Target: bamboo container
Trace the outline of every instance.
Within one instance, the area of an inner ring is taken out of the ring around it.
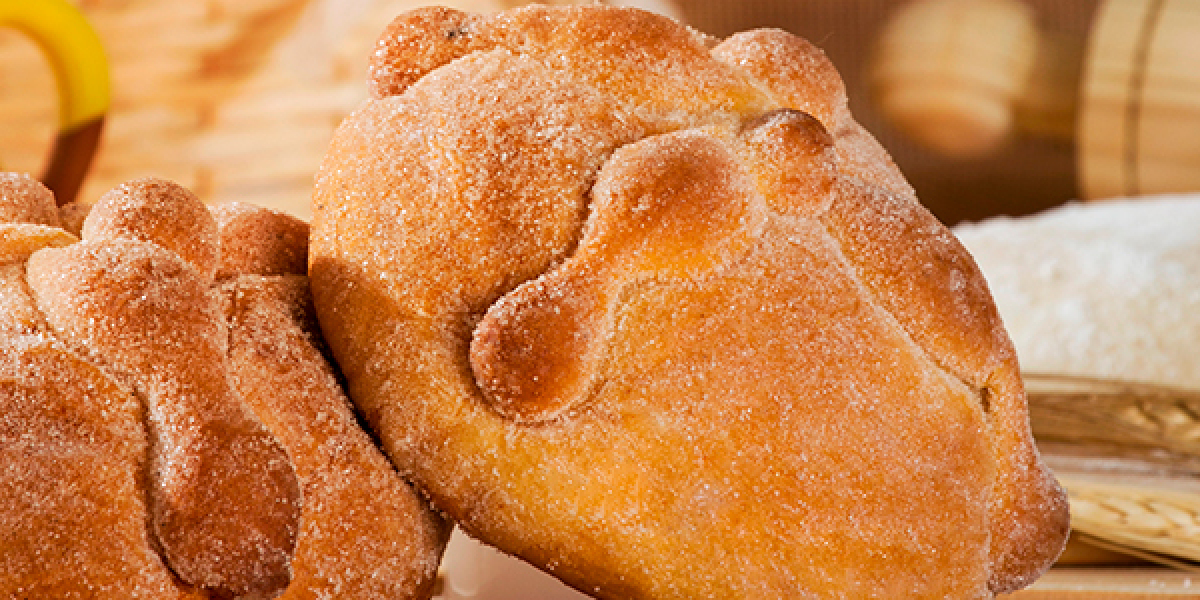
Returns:
[[[988,155],[1016,134],[1071,141],[1076,149],[1076,176],[1081,196],[1091,199],[1200,190],[1200,4],[1192,0],[1105,0],[1099,5],[1086,38],[1058,36],[1039,30],[1029,6],[1015,0],[921,0],[905,5],[885,25],[873,69],[879,107],[884,116],[917,141],[944,155],[964,159]]]
[[[895,14],[880,39],[874,75],[878,107],[898,127],[928,147],[952,156],[976,156],[992,150],[1012,131],[1016,98],[1023,92],[1034,63],[1038,38],[1032,9],[1017,0],[928,0],[907,4]]]
[[[1098,13],[1088,45],[1086,68],[1081,94],[1081,114],[1078,135],[1081,188],[1087,197],[1129,196],[1200,189],[1200,4],[1192,0],[1107,0]]]

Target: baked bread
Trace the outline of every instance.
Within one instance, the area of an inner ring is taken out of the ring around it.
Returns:
[[[7,597],[275,597],[428,597],[448,528],[398,476],[361,428],[319,347],[304,271],[307,225],[284,215],[241,205],[218,207],[215,218],[191,193],[169,182],[151,179],[129,182],[102,197],[82,224],[82,242],[61,228],[51,193],[25,176],[0,174],[0,453],[4,454],[0,488],[0,595]]]
[[[310,268],[316,310],[351,395],[397,466],[467,532],[597,597],[985,597],[1024,586],[1046,569],[1062,548],[1068,523],[1065,497],[1032,446],[1016,359],[978,269],[953,236],[922,208],[886,154],[850,116],[840,78],[818,49],[780,30],[752,31],[718,42],[648,12],[592,5],[560,8],[532,6],[487,17],[429,8],[400,15],[380,38],[370,69],[371,98],[336,133],[316,180]]]

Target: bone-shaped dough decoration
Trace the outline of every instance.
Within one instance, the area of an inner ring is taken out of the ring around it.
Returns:
[[[449,529],[397,474],[361,428],[322,353],[303,270],[308,226],[288,216],[239,204],[214,208],[215,216],[188,191],[162,179],[137,180],[105,194],[82,223],[82,241],[64,230],[50,193],[27,177],[0,174],[0,218],[23,222],[0,222],[0,451],[5,456],[0,497],[8,508],[0,520],[0,596],[213,597],[255,596],[372,598],[429,596]]]

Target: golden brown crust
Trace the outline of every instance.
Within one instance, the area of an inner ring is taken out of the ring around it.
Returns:
[[[741,157],[745,169],[752,175],[769,208],[781,214],[797,216],[814,216],[826,212],[832,199],[831,193],[836,175],[836,146],[833,138],[815,117],[798,110],[787,108],[769,112],[745,124],[740,134],[741,141],[747,146]]]
[[[5,337],[23,334],[33,334],[45,329],[40,315],[25,282],[25,270],[23,264],[0,264],[0,314],[7,316],[0,324],[0,336]]]
[[[742,257],[766,215],[755,210],[745,201],[752,185],[738,171],[732,155],[708,136],[660,136],[620,149],[610,160],[593,188],[593,214],[578,252],[563,267],[519,287],[491,306],[473,334],[470,361],[485,398],[502,414],[517,421],[547,421],[561,416],[573,402],[583,401],[595,391],[596,375],[612,323],[612,311],[626,288],[647,280],[665,281],[691,278]]]
[[[84,243],[36,254],[29,261],[27,280],[51,328],[71,345],[126,379],[147,403],[149,426],[156,452],[151,456],[153,529],[173,570],[187,583],[229,594],[270,593],[286,587],[302,495],[291,465],[279,444],[246,409],[232,387],[226,363],[226,334],[208,289],[216,264],[218,250],[215,221],[201,202],[186,190],[168,181],[145,179],[126,184],[103,195],[83,224]],[[222,510],[212,510],[215,497],[223,500]]]
[[[0,264],[22,263],[37,250],[48,247],[63,247],[77,242],[78,238],[57,227],[43,225],[20,223],[13,224],[3,223],[0,227]]]
[[[0,223],[28,223],[56,227],[60,225],[58,212],[52,192],[42,184],[26,174],[16,173],[0,173]]]
[[[447,9],[421,9],[399,16],[380,38],[367,80],[376,98],[398,95],[425,76],[459,58],[501,49],[538,62],[562,80],[600,93],[609,100],[624,103],[626,118],[651,117],[664,128],[675,128],[699,114],[714,122],[726,122],[742,113],[766,110],[770,101],[739,69],[711,59],[707,38],[660,15],[634,9],[614,8],[599,11],[587,6],[550,7],[533,5],[484,18]],[[515,77],[512,81],[534,81]],[[694,93],[700,87],[705,93]]]
[[[305,222],[280,212],[247,204],[234,202],[210,207],[219,231],[220,259],[216,274],[216,279],[223,279],[240,274],[269,276],[306,273],[309,229]]]
[[[735,66],[755,79],[773,98],[777,104],[809,113],[819,120],[837,140],[838,171],[890,190],[893,194],[916,197],[914,192],[882,146],[854,120],[849,110],[845,89],[837,71],[821,50],[806,40],[776,29],[762,29],[735,34],[712,49],[713,58]]]
[[[959,245],[919,204],[887,155],[850,117],[838,74],[816,48],[779,31],[750,32],[716,45],[662,18],[631,10],[589,6],[560,9],[529,7],[488,18],[445,12],[401,16],[380,42],[375,75],[378,94],[339,128],[317,179],[310,271],[318,314],[356,402],[379,434],[390,457],[467,531],[552,573],[585,592],[603,597],[726,597],[843,594],[918,597],[979,597],[1020,587],[1049,566],[1065,539],[1065,498],[1033,450],[1012,352],[977,268]],[[402,83],[384,81],[383,72],[406,74]],[[468,38],[446,39],[448,22]]]
[[[42,337],[30,335],[5,336],[0,343],[0,460],[0,504],[6,508],[0,512],[0,564],[0,590],[15,597],[138,597],[179,598],[188,596],[176,583],[160,559],[145,526],[148,511],[142,489],[147,447],[139,402],[98,369]]]
[[[155,244],[184,260],[204,278],[211,281],[217,265],[218,253],[217,224],[207,208],[189,190],[169,181],[153,178],[144,178],[125,183],[104,194],[92,208],[83,225],[82,237],[89,240],[120,239],[138,240]]]
[[[82,242],[57,227],[24,223],[0,223],[0,299],[0,448],[6,457],[5,515],[0,521],[0,557],[10,568],[0,578],[0,595],[160,597],[227,597],[241,595],[304,597],[327,594],[349,598],[428,597],[449,528],[389,466],[357,423],[319,347],[304,276],[273,273],[303,270],[307,228],[293,218],[245,206],[219,208],[216,219],[188,191],[166,181],[138,180],[105,195],[87,219]],[[221,254],[221,286],[211,280]],[[29,218],[17,198],[15,215]]]
[[[1015,354],[979,269],[964,248],[935,218],[910,199],[887,195],[850,183],[823,220],[876,298],[899,322],[935,363],[974,389],[984,403],[999,468],[991,502],[993,530],[992,555],[998,566],[992,584],[997,593],[1021,588],[1032,580],[1026,575],[1045,559],[1030,551],[1066,533],[1067,507],[1061,491],[1038,459],[1029,430],[1027,409]],[[1028,539],[1035,535],[1049,540]],[[914,236],[923,243],[913,245]]]
[[[419,79],[435,68],[462,56],[473,50],[476,36],[471,26],[477,19],[467,13],[444,7],[424,7],[404,13],[393,20],[379,38],[369,63],[367,82],[371,96],[377,98],[398,95]]]
[[[359,425],[330,368],[310,338],[315,333],[304,328],[314,322],[305,276],[273,277],[242,276],[221,286],[230,327],[230,359],[238,391],[288,451],[303,486],[305,499],[292,568],[292,583],[283,597],[414,598],[430,596],[441,551],[449,537],[450,525],[433,514],[422,499],[399,477]]]
[[[147,403],[150,430],[156,450],[151,463],[154,486],[151,491],[154,530],[174,571],[191,584],[235,594],[266,593],[286,587],[301,494],[289,460],[274,438],[248,413],[231,385],[225,355],[226,336],[203,278],[176,255],[154,244],[125,240],[89,241],[62,249],[41,251],[29,260],[29,284],[47,321],[69,344],[125,377]],[[212,510],[215,498],[222,498],[222,510]]]

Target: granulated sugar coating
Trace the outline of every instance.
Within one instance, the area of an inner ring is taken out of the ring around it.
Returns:
[[[559,8],[532,6],[485,18],[440,8],[404,13],[383,33],[372,61],[369,85],[374,97],[340,126],[316,180],[310,266],[317,315],[355,401],[395,464],[470,534],[535,564],[585,593],[612,598],[777,597],[986,597],[1028,585],[1058,556],[1067,532],[1066,498],[1033,449],[1015,357],[978,270],[963,248],[920,204],[884,151],[851,117],[839,75],[815,47],[782,31],[752,31],[718,42],[649,13],[594,5]]]
[[[16,173],[0,173],[0,223],[25,223],[58,227],[60,223],[58,212],[52,192],[41,183],[25,175]]]
[[[189,192],[170,182],[148,179],[128,183],[103,196],[82,225],[83,241],[50,225],[0,222],[0,344],[0,449],[4,456],[4,515],[0,520],[0,597],[275,597],[333,598],[428,597],[449,528],[395,472],[361,429],[320,350],[301,261],[308,228],[290,217],[247,206],[217,208],[218,220]],[[7,197],[5,203],[18,220],[36,212]],[[24,201],[42,202],[34,187]]]

